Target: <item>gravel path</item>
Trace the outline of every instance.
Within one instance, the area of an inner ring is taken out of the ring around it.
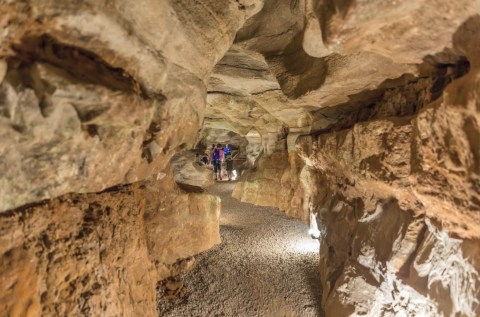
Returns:
[[[196,257],[197,263],[196,267],[184,277],[186,288],[186,296],[181,300],[168,303],[160,303],[160,316],[189,317],[226,316],[243,317],[314,317],[321,316],[319,306],[321,294],[318,264],[318,242],[307,235],[308,225],[294,219],[288,218],[275,208],[261,207],[241,202],[231,197],[234,183],[222,182],[212,186],[209,191],[220,196],[222,200],[221,227],[222,244]]]

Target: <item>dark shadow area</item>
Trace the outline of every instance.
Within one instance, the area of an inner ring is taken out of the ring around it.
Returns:
[[[281,55],[267,56],[266,59],[271,71],[276,77],[284,94],[289,98],[296,99],[310,91],[316,90],[323,85],[327,77],[328,69],[327,58],[316,58],[309,55],[303,50],[303,33],[298,33],[287,47]]]
[[[179,188],[188,193],[203,193],[205,190],[202,188],[198,186],[191,185],[177,182],[178,183],[176,183]]]
[[[320,23],[322,32],[322,38],[324,43],[328,43],[331,31],[331,25],[332,17],[339,14],[341,18],[345,18],[349,10],[352,6],[356,0],[318,0],[314,9],[316,16]]]
[[[137,94],[147,99],[147,94],[144,88],[132,76],[123,69],[109,64],[99,56],[82,48],[62,43],[50,35],[44,34],[42,35],[28,36],[22,39],[21,43],[13,46],[13,48],[18,55],[9,59],[9,66],[21,63],[32,63],[35,61],[41,61],[53,65],[66,72],[78,81],[85,83],[91,83],[101,85],[113,90],[117,90]],[[156,99],[164,100],[164,96],[155,96]]]
[[[313,129],[317,134],[350,128],[357,123],[392,117],[406,118],[417,113],[426,106],[441,97],[443,92],[450,83],[468,73],[470,69],[470,63],[464,56],[450,56],[450,63],[442,64],[440,57],[430,56],[426,57],[423,64],[419,65],[420,76],[416,77],[412,74],[407,74],[395,79],[388,79],[383,82],[375,89],[348,96],[348,102],[335,106],[322,108],[313,112],[314,122],[332,122],[327,126],[319,127],[314,125]],[[404,102],[388,102],[393,96],[401,96]]]

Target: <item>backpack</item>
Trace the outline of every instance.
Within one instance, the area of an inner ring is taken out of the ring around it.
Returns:
[[[214,148],[213,156],[213,160],[220,160],[220,151],[217,147],[215,150]]]

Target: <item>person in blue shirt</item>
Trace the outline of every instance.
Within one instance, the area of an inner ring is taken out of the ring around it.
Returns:
[[[232,150],[229,144],[225,144],[227,145],[223,148],[224,154],[225,158],[226,157],[232,154],[231,153]]]
[[[213,146],[210,155],[210,160],[213,166],[214,171],[215,175],[215,180],[222,180],[222,170],[221,172],[222,163],[224,159],[224,152],[220,143],[216,148],[214,147]]]

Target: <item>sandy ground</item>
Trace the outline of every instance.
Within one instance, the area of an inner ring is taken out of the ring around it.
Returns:
[[[159,308],[161,316],[201,316],[270,317],[321,316],[319,303],[321,295],[318,264],[318,242],[311,239],[307,233],[309,226],[295,219],[288,218],[275,208],[261,207],[239,202],[231,196],[233,183],[219,182],[208,190],[222,198],[221,231],[222,243],[210,250],[196,257],[197,263],[195,269],[185,275],[186,294],[183,299],[171,302],[160,301]]]

